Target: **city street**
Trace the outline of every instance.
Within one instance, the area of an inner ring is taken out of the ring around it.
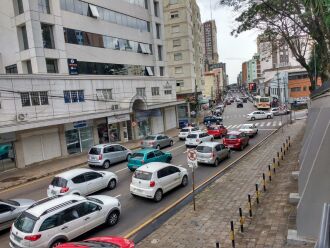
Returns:
[[[120,199],[122,206],[122,213],[120,221],[115,227],[109,228],[99,227],[83,237],[109,235],[119,235],[123,236],[131,231],[174,202],[179,198],[191,190],[191,179],[188,186],[184,188],[177,188],[165,196],[161,203],[155,203],[150,200],[131,196],[129,189],[129,185],[131,181],[132,172],[128,171],[126,162],[112,166],[109,170],[117,174],[119,178],[119,182],[116,189],[112,191],[103,191],[98,193],[114,196]],[[259,120],[253,121],[258,124],[259,134],[250,140],[250,145],[243,151],[233,151],[230,159],[221,163],[219,167],[199,166],[196,171],[196,184],[199,185],[214,175],[224,167],[252,148],[264,138],[279,127],[281,123],[285,123],[290,116],[277,116],[270,120]],[[46,197],[46,190],[52,178],[53,177],[47,177],[28,184],[27,186],[23,185],[0,193],[0,198],[6,199],[11,198],[30,198],[36,200]],[[245,115],[255,110],[252,103],[245,103],[243,108],[236,108],[235,103],[226,107],[224,114],[224,125],[228,127],[230,131],[238,129],[240,125],[248,122],[245,117]],[[186,148],[183,142],[176,139],[173,147],[164,149],[164,151],[168,151],[172,153],[173,157],[172,163],[189,169],[187,165],[186,152]],[[0,247],[8,247],[8,230],[1,232],[0,240]]]

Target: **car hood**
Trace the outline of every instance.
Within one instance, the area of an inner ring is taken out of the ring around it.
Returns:
[[[10,199],[19,203],[21,207],[28,207],[35,203],[36,201],[29,199],[23,199],[20,198],[16,199]]]
[[[106,205],[114,205],[118,206],[119,200],[117,198],[105,195],[93,195],[91,196],[90,197],[90,198],[94,198],[99,200],[103,202],[105,206]]]

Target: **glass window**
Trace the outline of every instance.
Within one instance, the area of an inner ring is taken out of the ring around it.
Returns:
[[[61,177],[54,177],[50,184],[53,186],[60,187],[66,187],[67,185],[68,180],[67,182],[67,180]]]
[[[40,105],[39,92],[30,92],[31,97],[31,101],[33,106]]]
[[[61,222],[60,214],[57,214],[53,215],[49,217],[42,223],[40,227],[39,232],[51,229],[60,225],[61,225],[62,221]]]
[[[157,39],[160,39],[161,37],[161,25],[158,23],[156,23],[156,35]]]
[[[58,59],[46,59],[47,74],[48,73],[58,73],[57,60]]]
[[[71,91],[71,99],[72,103],[78,102],[78,92],[76,91]]]
[[[44,48],[53,49],[55,48],[54,42],[53,31],[53,27],[54,26],[42,23],[41,22],[41,26],[43,41],[43,46]]]
[[[15,14],[18,15],[24,13],[24,10],[22,0],[14,0],[15,6]]]
[[[20,30],[21,34],[22,42],[21,50],[25,50],[29,49],[29,47],[27,35],[26,26],[24,25],[25,26],[21,26],[19,30]]]
[[[124,49],[125,51],[125,40],[121,39],[118,39],[119,45],[119,49],[123,51]]]
[[[33,230],[36,223],[37,219],[36,217],[28,213],[24,212],[15,220],[14,226],[20,231],[26,233],[32,233]]]
[[[30,97],[29,93],[27,92],[22,92],[21,94],[20,92],[22,105],[23,107],[30,106],[31,106]]]
[[[157,172],[157,176],[158,178],[162,178],[168,176],[170,174],[170,170],[169,172],[168,167],[162,169]]]
[[[80,217],[83,216],[87,215],[98,210],[99,209],[101,208],[96,204],[91,202],[84,202],[79,204],[74,208],[78,211]]]
[[[70,91],[64,91],[64,102],[67,103],[71,103],[71,96]]]
[[[72,177],[72,181],[76,184],[84,183],[85,182],[85,178],[84,175],[79,175],[77,176],[73,178]]]
[[[68,154],[72,154],[81,152],[80,141],[79,137],[79,133],[77,129],[72,129],[74,130],[69,130],[65,132],[66,141]]]
[[[78,212],[76,208],[76,206],[72,207],[71,207],[67,209],[66,209],[62,212],[60,217],[62,222],[61,224],[67,223],[79,218],[80,217]]]
[[[159,87],[153,87],[151,88],[152,92],[152,96],[156,96],[159,95]]]
[[[17,69],[17,65],[15,64],[13,65],[7,66],[5,67],[6,73],[7,74],[17,74],[18,73]]]
[[[66,0],[66,10],[74,13],[74,1],[72,0]]]
[[[152,152],[151,152],[147,154],[147,159],[150,159],[155,157],[154,153]]]
[[[136,170],[133,175],[134,178],[142,180],[147,180],[148,182],[151,178],[152,177],[152,173],[151,172],[147,172],[139,170]]]
[[[46,14],[50,14],[50,9],[49,0],[38,0],[38,6],[39,12],[45,13]],[[80,2],[79,0],[78,2]]]
[[[79,102],[84,102],[85,101],[84,96],[84,90],[78,90],[78,98]]]
[[[88,172],[84,174],[84,175],[86,182],[89,181],[97,179],[103,176],[99,173],[95,172]]]

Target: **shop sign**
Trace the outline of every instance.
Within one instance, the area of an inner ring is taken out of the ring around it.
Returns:
[[[16,136],[14,132],[10,132],[12,133],[4,133],[0,134],[0,143],[4,143],[12,141],[15,141],[16,140]]]
[[[76,75],[78,74],[78,70],[77,59],[68,59],[68,64],[69,74],[72,75]]]
[[[121,122],[130,120],[130,115],[128,114],[122,114],[124,115],[119,115],[111,116],[107,118],[108,122],[108,124],[111,124]]]
[[[87,122],[85,120],[81,121],[73,122],[73,127],[76,129],[80,128],[84,128],[87,127]]]

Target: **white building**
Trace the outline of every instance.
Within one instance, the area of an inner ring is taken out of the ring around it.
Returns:
[[[288,79],[288,72],[280,72],[274,76],[271,80],[269,84],[269,89],[270,95],[273,99],[274,98],[278,99],[280,104],[286,104],[289,102],[289,98]]]
[[[164,36],[162,1],[140,0],[131,1],[103,0],[3,0],[1,5],[0,20],[0,73],[6,73],[11,75],[0,75],[1,120],[0,125],[0,170],[15,167],[21,168],[34,163],[85,151],[93,144],[109,142],[122,142],[140,138],[150,133],[162,132],[177,126],[176,95],[175,81],[168,78],[164,60]]]

